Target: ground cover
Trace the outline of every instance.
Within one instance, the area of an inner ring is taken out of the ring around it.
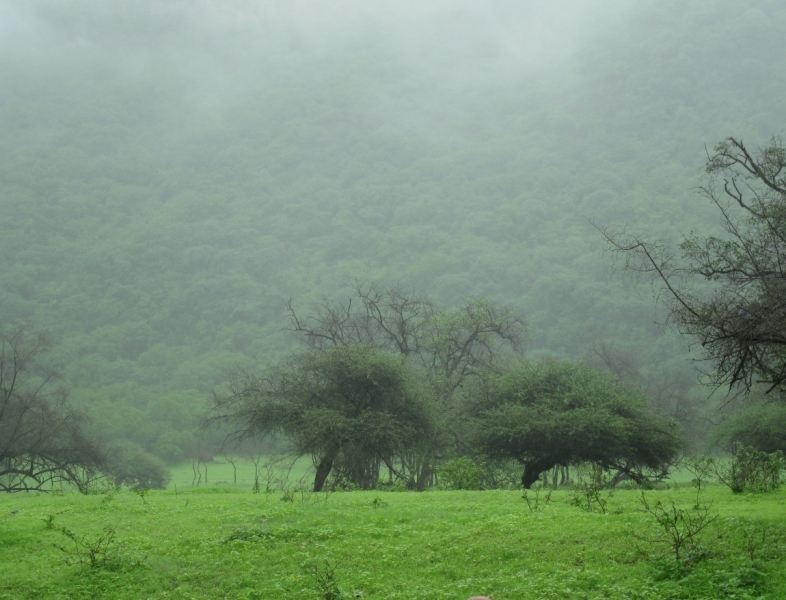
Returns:
[[[656,539],[659,531],[652,517],[643,511],[637,490],[617,490],[609,500],[606,513],[585,511],[569,504],[573,490],[557,490],[546,505],[542,493],[537,509],[530,510],[519,491],[452,492],[343,492],[330,495],[253,493],[247,489],[204,485],[197,488],[134,493],[130,491],[91,495],[8,495],[0,497],[0,598],[152,598],[333,599],[343,598],[460,599],[483,593],[497,600],[539,598],[549,599],[786,598],[786,492],[733,496],[725,487],[711,486],[701,496],[717,519],[701,535],[701,550],[691,568],[674,571],[671,558],[656,559],[653,554],[670,550],[668,546],[635,539],[634,533]],[[688,486],[646,493],[650,503],[673,501],[687,511],[695,504],[696,490]]]

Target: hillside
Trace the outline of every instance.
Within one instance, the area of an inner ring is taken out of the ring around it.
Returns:
[[[623,223],[673,241],[688,230],[711,231],[718,219],[692,189],[700,183],[706,147],[733,133],[755,146],[782,130],[786,84],[785,8],[777,2],[674,2],[488,3],[387,3],[353,9],[351,3],[187,2],[161,0],[113,4],[84,0],[63,5],[39,0],[27,3],[0,2],[0,77],[4,82],[0,103],[0,316],[3,324],[23,322],[53,332],[74,402],[88,410],[105,436],[127,437],[154,449],[182,441],[209,393],[236,364],[267,365],[291,347],[284,305],[289,297],[305,309],[322,296],[343,299],[356,278],[424,290],[446,308],[472,296],[517,310],[529,322],[528,352],[580,357],[599,341],[612,342],[636,357],[644,369],[680,368],[686,344],[654,323],[662,319],[649,288],[609,272],[597,233],[590,223]]]

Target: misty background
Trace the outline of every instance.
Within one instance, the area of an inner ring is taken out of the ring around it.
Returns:
[[[685,369],[687,342],[656,323],[664,319],[648,286],[611,272],[590,219],[601,225],[621,223],[670,241],[716,230],[718,217],[694,189],[701,184],[706,148],[733,134],[753,148],[782,132],[786,107],[786,6],[774,1],[455,1],[73,0],[1,0],[0,19],[0,323],[23,323],[52,332],[74,404],[88,412],[101,435],[132,440],[169,461],[183,458],[211,392],[233,367],[270,365],[293,347],[284,304],[290,298],[304,312],[320,298],[345,299],[356,279],[422,290],[446,308],[474,296],[517,311],[528,322],[527,353],[582,358],[603,341],[623,350],[646,372]]]

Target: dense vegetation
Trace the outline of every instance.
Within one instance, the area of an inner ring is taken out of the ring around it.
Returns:
[[[5,324],[25,321],[56,336],[73,403],[93,416],[93,428],[108,439],[124,438],[170,462],[199,454],[204,444],[197,423],[210,393],[236,366],[274,365],[288,350],[286,299],[306,309],[321,297],[345,300],[355,278],[425,290],[442,306],[456,306],[465,298],[479,297],[522,314],[528,323],[527,352],[582,358],[602,340],[637,360],[642,379],[681,373],[684,346],[652,323],[659,318],[647,291],[608,274],[587,216],[601,224],[624,222],[670,240],[689,230],[712,232],[717,218],[690,189],[699,184],[705,146],[735,134],[754,146],[780,130],[786,78],[781,68],[786,10],[776,1],[581,3],[552,23],[542,3],[495,3],[487,8],[382,4],[373,9],[301,11],[284,3],[185,4],[156,0],[126,4],[84,0],[64,5],[42,1],[3,4],[0,118],[0,317]],[[539,35],[520,35],[535,26]]]

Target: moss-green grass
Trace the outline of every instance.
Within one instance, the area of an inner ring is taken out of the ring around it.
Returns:
[[[569,491],[554,492],[553,501],[540,512],[531,513],[517,491],[396,493],[374,492],[335,493],[326,500],[308,496],[285,503],[280,492],[267,494],[216,486],[151,492],[144,499],[126,490],[114,495],[0,495],[0,598],[209,598],[320,599],[308,565],[323,567],[328,559],[345,598],[460,599],[482,593],[496,600],[527,598],[539,599],[786,598],[786,559],[783,552],[786,493],[734,496],[723,487],[710,487],[703,495],[719,518],[704,538],[713,553],[682,580],[663,578],[656,564],[640,553],[631,532],[655,533],[652,519],[640,510],[637,491],[617,491],[609,502],[609,514],[588,513],[567,504]],[[105,526],[115,527],[119,560],[110,568],[93,569],[64,561],[67,556],[54,545],[69,542],[58,530],[59,526],[95,538]],[[743,546],[743,531],[753,523],[768,527],[767,546],[757,550],[753,569]],[[695,491],[689,488],[648,492],[652,500],[672,498],[688,509],[695,499]],[[48,529],[45,519],[54,514],[54,528]]]
[[[207,464],[207,482],[205,482],[205,464],[199,466],[202,475],[202,479],[198,487],[211,486],[218,486],[249,490],[254,486],[254,465],[250,460],[243,458],[237,458],[234,471],[231,463],[225,457],[217,456],[215,460]],[[307,485],[313,482],[313,466],[310,457],[294,459],[290,457],[279,456],[272,459],[267,457],[262,460],[259,467],[260,483],[263,490],[266,486],[266,465],[272,462],[274,468],[272,475],[271,487],[278,487],[280,479],[285,478],[289,486],[297,487],[300,482]],[[194,487],[195,477],[194,468],[190,462],[182,462],[170,468],[171,478],[168,488],[172,490],[186,490]]]

